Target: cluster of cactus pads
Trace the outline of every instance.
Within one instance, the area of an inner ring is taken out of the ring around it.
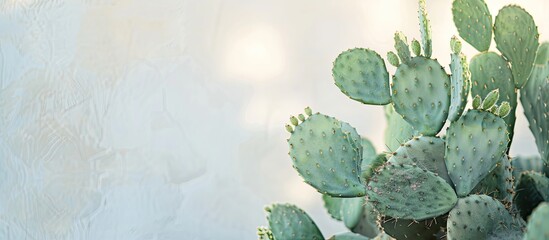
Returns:
[[[334,235],[331,239],[549,239],[549,140],[549,42],[540,44],[537,28],[531,15],[519,6],[509,5],[501,8],[494,21],[484,0],[454,0],[452,6],[453,18],[461,39],[479,51],[469,62],[461,51],[461,41],[456,37],[450,38],[451,52],[450,75],[432,55],[431,31],[424,0],[419,0],[419,15],[421,40],[408,41],[403,32],[397,32],[394,37],[396,52],[387,53],[387,61],[397,68],[391,79],[383,58],[373,50],[362,48],[350,49],[340,54],[334,62],[332,71],[336,86],[350,98],[365,104],[384,105],[388,124],[385,141],[387,149],[380,153],[349,124],[320,113],[314,113],[307,107],[304,113],[291,118],[286,128],[291,134],[288,143],[293,166],[306,182],[320,192],[328,213],[335,219],[343,222],[350,232]],[[259,239],[326,239],[313,221],[303,210],[291,204],[274,204],[266,207],[268,227],[258,228]],[[524,157],[510,157],[509,153],[515,122],[518,93],[538,149],[540,156]],[[498,52],[489,51],[493,34]],[[441,133],[443,126],[448,126],[445,132]]]

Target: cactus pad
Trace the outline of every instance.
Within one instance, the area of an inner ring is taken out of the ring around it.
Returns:
[[[316,113],[311,116],[300,124],[296,126],[288,141],[290,148],[290,155],[292,158],[294,167],[300,174],[304,178],[307,183],[316,188],[319,192],[338,197],[351,197],[364,196],[365,191],[360,179],[360,167],[362,159],[362,152],[361,139],[354,128],[350,127],[347,123],[343,123],[332,117]]]
[[[510,203],[512,200],[513,189],[514,185],[512,171],[511,162],[507,155],[504,155],[493,170],[481,181],[476,185],[472,192],[476,194],[483,194],[488,195],[506,203]]]
[[[357,225],[353,228],[352,229],[353,232],[360,234],[364,236],[373,238],[373,237],[377,236],[380,232],[380,231],[376,223],[376,222],[378,215],[371,203],[367,202],[366,201],[363,207],[364,207],[361,218]]]
[[[392,66],[397,67],[400,65],[400,62],[399,58],[394,52],[390,51],[387,54],[387,60]]]
[[[515,111],[517,104],[517,95],[510,66],[504,58],[493,52],[484,52],[473,57],[470,64],[471,78],[472,83],[471,92],[473,96],[478,95],[485,96],[494,89],[499,89],[499,99],[496,103],[498,105],[505,101],[509,103],[511,108],[509,113],[504,119],[508,126],[508,130],[511,140],[513,135],[516,116]]]
[[[502,119],[491,113],[475,110],[471,110],[464,114],[457,122],[452,122],[447,131],[447,139],[445,155],[449,175],[455,185],[458,196],[467,196],[478,183],[487,176],[490,171],[495,168],[497,163],[503,156],[506,151],[509,140],[505,122]]]
[[[512,159],[511,163],[513,168],[513,177],[517,180],[515,183],[519,180],[520,174],[526,171],[532,171],[540,173],[548,178],[549,174],[549,167],[541,160],[539,156],[517,156]]]
[[[278,240],[298,240],[296,239],[311,240],[313,239],[318,240],[324,239],[323,235],[308,214],[301,209],[291,204],[273,204],[272,206],[266,207],[267,219],[274,238]]]
[[[387,122],[387,127],[385,130],[385,144],[389,151],[394,151],[403,143],[409,140],[415,135],[416,131],[414,131],[411,125],[403,119],[401,115],[394,111],[394,107],[390,104],[385,106],[385,114]]]
[[[470,73],[468,64],[465,55],[453,53],[451,56],[451,65],[450,63],[451,75],[450,79],[451,81],[451,102],[449,110],[448,120],[452,121],[456,121],[462,114],[464,110],[467,103],[467,99],[469,94],[470,84]]]
[[[492,17],[484,0],[454,0],[452,6],[453,20],[461,38],[470,44],[480,52],[486,51],[489,49],[492,37]]]
[[[529,216],[535,207],[542,202],[546,202],[549,201],[549,178],[544,176],[539,173],[531,172],[525,172],[521,174],[516,187],[517,192],[514,199],[514,202],[519,211],[521,216],[525,219]]]
[[[388,104],[391,100],[389,82],[389,75],[386,68],[384,60],[373,50],[361,48],[354,48],[346,51],[340,54],[334,62],[332,71],[335,82],[342,92],[352,99],[367,104],[383,105]]]
[[[485,195],[472,195],[465,198],[459,199],[455,207],[450,211],[447,223],[447,236],[449,240],[456,239],[499,239],[495,236],[502,236],[500,232],[504,232],[510,236],[519,236],[523,233],[521,229],[525,223],[519,219],[515,219],[500,202],[493,198]]]
[[[356,226],[362,216],[363,211],[364,199],[363,197],[351,198],[342,198],[332,197],[328,195],[324,194],[323,197],[325,207],[333,218],[339,220],[343,221],[346,227],[350,229]]]
[[[410,49],[407,40],[406,36],[401,32],[396,32],[394,36],[394,42],[395,40],[394,46],[402,63],[406,63],[410,61],[411,57]]]
[[[413,220],[397,219],[392,218],[388,217],[380,220],[382,222],[380,224],[383,228],[384,232],[396,239],[412,239],[437,240],[437,234],[442,231],[440,229],[446,226],[446,222],[442,216],[433,219],[429,219],[417,222]]]
[[[549,58],[546,53],[549,49],[549,42],[545,42],[540,47],[536,62],[540,64],[535,65],[527,83],[521,90],[521,100],[526,118],[528,119],[530,129],[534,136],[538,150],[543,161],[549,165],[549,105],[546,104],[549,103],[549,77]]]
[[[411,46],[410,47],[415,56],[420,56],[421,54],[421,47],[420,42],[415,39],[413,39],[411,43]]]
[[[496,46],[501,52],[511,63],[514,80],[516,88],[520,88],[525,84],[532,69],[539,43],[538,41],[539,35],[534,21],[531,15],[522,8],[514,5],[509,5],[502,8],[496,17],[494,27],[494,31]]]
[[[547,221],[549,218],[549,203],[542,203],[535,209],[533,213],[528,222],[526,233],[523,240],[530,240],[549,239],[549,229],[547,226]]]
[[[416,165],[421,168],[432,172],[444,179],[450,184],[452,183],[447,170],[444,158],[445,148],[445,141],[437,137],[421,136],[419,137],[415,137],[400,146],[389,160],[394,165],[401,164]]]
[[[342,221],[341,207],[345,198],[341,198],[333,197],[329,195],[323,193],[322,197],[324,204],[325,209],[326,209],[331,216],[333,218],[337,220]]]
[[[373,176],[368,184],[367,189],[368,201],[372,203],[375,208],[380,214],[397,218],[418,220],[422,220],[439,216],[449,211],[455,204],[457,200],[455,193],[449,184],[443,179],[437,176],[433,173],[415,166],[402,164],[394,165],[388,163],[383,167]]]
[[[394,103],[394,108],[415,130],[424,135],[433,136],[439,132],[448,116],[448,110],[450,103],[450,79],[438,61],[422,57],[413,57],[408,64],[401,64],[398,68],[393,78],[392,98]]]
[[[374,147],[372,143],[367,139],[363,137],[362,139],[361,137],[361,144],[363,149],[362,158],[361,168],[362,170],[366,169],[371,162],[377,157],[375,148]]]
[[[427,15],[425,0],[419,0],[419,12],[418,10],[419,16],[418,14],[421,36],[422,42],[424,55],[425,57],[430,58],[432,54],[432,36],[430,22]]]
[[[363,148],[362,160],[361,167],[361,175],[363,183],[367,182],[367,178],[364,177],[366,177],[363,173],[370,171],[372,165],[378,156],[374,147],[371,142],[367,139],[366,138],[362,138],[361,140],[361,144]],[[384,160],[383,163],[385,162]]]

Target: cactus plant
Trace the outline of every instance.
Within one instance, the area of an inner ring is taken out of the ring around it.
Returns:
[[[529,220],[526,232],[524,239],[527,240],[545,239],[549,239],[549,228],[546,227],[546,221],[549,217],[549,203],[544,203],[537,207],[532,215]]]
[[[291,134],[288,141],[293,166],[306,182],[319,192],[329,214],[348,228],[350,232],[335,234],[330,239],[541,239],[549,237],[547,229],[541,225],[549,210],[549,106],[549,42],[539,44],[537,28],[531,15],[519,6],[509,5],[502,8],[496,16],[492,26],[492,17],[484,0],[454,0],[452,6],[453,19],[460,37],[480,52],[469,61],[461,51],[463,43],[455,36],[450,39],[451,53],[450,73],[433,57],[432,34],[424,0],[419,0],[418,16],[421,39],[409,42],[404,33],[399,31],[394,34],[394,50],[387,53],[387,61],[397,69],[394,73],[389,73],[380,54],[368,48],[353,48],[340,54],[334,62],[332,71],[336,86],[348,97],[364,104],[384,105],[387,127],[385,133],[385,151],[377,152],[371,143],[349,124],[327,115],[313,112],[308,106],[304,113],[291,118],[285,129]],[[288,204],[276,204],[266,208],[269,227],[259,227],[258,232],[259,239],[320,239],[324,237],[314,222],[303,210]],[[540,155],[530,157],[514,156],[509,151],[513,137],[519,91],[522,105]],[[499,52],[488,52],[493,37]],[[472,103],[472,109],[467,109],[468,103]],[[440,132],[447,125],[446,131]]]

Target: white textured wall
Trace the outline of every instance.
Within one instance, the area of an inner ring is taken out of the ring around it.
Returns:
[[[0,0],[0,239],[254,239],[256,226],[265,224],[263,206],[271,202],[293,202],[308,211],[327,235],[344,229],[342,224],[331,221],[322,208],[319,195],[301,181],[291,166],[285,139],[287,135],[283,127],[290,114],[300,113],[305,105],[349,122],[374,142],[379,151],[383,150],[382,136],[385,125],[381,108],[362,105],[346,98],[331,81],[331,61],[343,50],[357,46],[373,48],[383,55],[392,47],[392,36],[395,30],[403,30],[408,36],[418,38],[415,1],[342,0],[278,0],[274,1],[226,0]],[[449,38],[457,32],[451,20],[450,1],[428,1],[434,36],[434,53],[445,67],[449,59]],[[542,0],[518,1],[531,12],[538,24],[542,40],[549,34],[548,2]],[[535,147],[520,110],[513,154],[535,153]],[[493,14],[508,1],[490,1]],[[464,49],[473,55],[473,49],[468,46]]]

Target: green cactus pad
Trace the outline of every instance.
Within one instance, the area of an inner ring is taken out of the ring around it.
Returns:
[[[540,173],[545,176],[549,176],[549,167],[543,162],[539,156],[517,156],[512,159],[511,163],[513,168],[513,177],[517,180],[515,183],[519,180],[520,174],[526,171],[532,171]]]
[[[346,227],[350,229],[356,226],[361,218],[362,216],[363,207],[365,199],[363,197],[360,197],[356,198],[349,198],[343,199],[343,203],[341,207],[341,212],[343,220],[344,223]]]
[[[467,103],[467,99],[469,94],[470,84],[470,73],[468,64],[465,55],[461,54],[457,54],[453,53],[455,54],[451,54],[451,61],[450,66],[451,74],[450,78],[451,82],[451,102],[449,110],[448,120],[452,121],[456,121],[462,114],[464,110]]]
[[[415,39],[413,39],[411,43],[411,49],[415,56],[420,56],[421,54],[421,46],[419,42]]]
[[[362,173],[361,174],[362,180],[364,183],[367,182],[367,178],[363,178],[366,176],[363,173],[370,171],[371,166],[378,156],[374,147],[371,142],[367,139],[366,138],[362,138],[361,144],[363,148],[363,150],[361,168]]]
[[[512,172],[511,162],[507,155],[504,155],[493,170],[481,181],[476,185],[472,192],[476,194],[483,194],[488,195],[506,203],[511,203],[514,184]]]
[[[367,202],[366,201],[363,207],[364,207],[361,218],[357,225],[353,228],[352,229],[353,232],[360,234],[364,236],[372,238],[376,236],[380,233],[380,231],[376,223],[376,222],[378,215],[371,203]]]
[[[461,53],[462,45],[460,40],[455,36],[454,35],[451,39],[450,44],[451,49],[453,54],[459,54]]]
[[[461,38],[470,44],[480,52],[486,51],[489,49],[492,37],[492,17],[484,0],[454,0],[452,6],[453,20]]]
[[[406,36],[401,32],[396,32],[394,36],[394,42],[395,40],[394,46],[402,63],[406,63],[410,61],[411,57],[410,49],[407,40]]]
[[[539,43],[538,40],[539,36],[538,31],[532,16],[521,7],[513,5],[509,5],[502,8],[496,17],[494,27],[494,31],[496,46],[501,52],[511,63],[515,86],[516,88],[520,88],[525,84],[532,69]]]
[[[397,67],[400,65],[399,57],[393,52],[391,51],[390,50],[387,54],[387,60],[392,66]]]
[[[546,104],[549,103],[549,81],[546,80],[549,79],[549,58],[546,53],[549,49],[549,42],[544,42],[539,48],[538,55],[536,61],[540,63],[535,65],[527,83],[521,90],[521,100],[526,118],[528,119],[530,129],[534,136],[538,150],[543,161],[549,165],[549,105]]]
[[[451,186],[443,179],[437,176],[433,173],[416,166],[400,164],[401,165],[393,165],[388,163],[381,168],[371,179],[367,187],[368,201],[372,203],[375,208],[380,214],[397,218],[420,220],[431,218],[447,213],[456,204],[457,198]]]
[[[342,233],[334,235],[327,240],[366,240],[370,239],[366,237],[359,234],[348,232],[346,233]]]
[[[480,96],[478,95],[477,95],[473,98],[472,105],[473,109],[478,110],[476,109],[481,109],[482,100]]]
[[[343,203],[343,199],[347,199],[345,198],[341,198],[333,197],[329,195],[323,193],[322,197],[324,204],[325,209],[327,210],[331,217],[341,222],[343,218],[342,219],[341,208]],[[350,198],[353,199],[355,198]]]
[[[332,197],[328,195],[324,194],[323,197],[324,205],[328,212],[334,219],[338,220],[343,221],[346,227],[350,229],[356,226],[361,218],[363,213],[364,208],[363,207],[365,199],[363,197],[351,198],[342,198]]]
[[[347,123],[343,123],[332,117],[316,113],[311,116],[296,127],[288,140],[290,151],[289,153],[293,161],[294,168],[297,170],[307,183],[316,188],[319,192],[333,196],[340,197],[353,197],[364,196],[365,191],[360,179],[360,167],[362,159],[362,152],[361,139],[354,128],[350,127]]]
[[[530,218],[528,222],[526,233],[523,240],[530,240],[549,239],[549,229],[547,226],[547,221],[549,218],[549,203],[542,203],[535,209]]]
[[[408,64],[401,64],[398,68],[393,78],[392,95],[395,110],[416,130],[423,135],[433,136],[439,132],[447,119],[450,102],[450,79],[438,61],[422,57],[413,57]]]
[[[538,48],[536,55],[536,58],[534,62],[535,65],[546,65],[549,60],[549,42],[543,42]]]
[[[435,240],[440,239],[436,236],[442,231],[440,230],[446,226],[446,220],[442,216],[433,219],[429,219],[417,222],[418,221],[411,220],[399,219],[397,220],[393,218],[387,217],[380,220],[380,224],[385,232],[392,237],[396,239],[412,239]]]
[[[361,140],[361,144],[363,149],[362,158],[361,168],[362,170],[366,169],[371,162],[377,157],[376,151],[372,143],[366,138],[362,137]]]
[[[335,83],[339,87],[341,91],[352,99],[366,104],[383,105],[388,104],[391,100],[389,82],[389,76],[384,61],[379,54],[372,50],[361,48],[354,48],[346,51],[340,54],[334,62],[332,71]]]
[[[513,236],[519,236],[523,234],[521,229],[525,223],[519,219],[514,218],[507,210],[504,205],[494,198],[484,195],[472,195],[467,197],[459,199],[455,207],[450,211],[447,223],[447,234],[448,240],[459,239],[497,239],[496,236],[501,236],[501,232],[506,232],[506,235]]]
[[[499,100],[499,89],[494,89],[488,93],[482,103],[482,109],[489,110],[493,113],[493,109],[496,109],[495,103]]]
[[[521,174],[516,187],[516,194],[514,200],[515,205],[519,211],[522,218],[526,220],[536,206],[542,202],[546,202],[549,201],[549,178],[544,176],[539,173],[533,172],[525,172]]]
[[[259,240],[275,240],[274,238],[271,230],[265,227],[259,227],[258,226],[257,233]]]
[[[272,234],[276,240],[298,240],[296,239],[311,240],[313,239],[318,240],[324,239],[322,234],[314,222],[309,216],[308,214],[301,209],[291,204],[273,204],[272,206],[266,207],[267,217]]]
[[[409,123],[404,120],[401,115],[394,111],[394,107],[390,104],[385,106],[385,114],[387,122],[387,126],[385,130],[385,145],[389,151],[394,151],[403,143],[407,141],[413,137],[416,133],[416,132]]]
[[[421,136],[412,139],[405,143],[394,152],[392,157],[390,157],[389,162],[395,165],[401,164],[416,165],[421,168],[432,172],[444,179],[450,184],[452,183],[447,170],[444,158],[445,148],[445,141],[437,137]]]
[[[357,132],[355,128],[353,127],[348,123],[340,121],[341,129],[347,136],[347,138],[352,145],[353,149],[357,149],[359,150],[360,158],[361,159],[363,159],[363,155],[362,138]]]
[[[507,116],[503,118],[508,125],[507,129],[510,135],[510,139],[512,139],[514,132],[514,127],[516,118],[515,111],[517,104],[517,94],[513,80],[513,76],[509,65],[505,59],[496,53],[492,52],[485,52],[476,55],[472,58],[470,63],[471,79],[472,83],[471,92],[472,96],[485,96],[493,90],[495,89],[499,89],[499,100],[495,103],[499,105],[504,101],[509,103],[511,107],[511,111]]]
[[[477,110],[470,110],[457,121],[451,123],[447,131],[447,138],[445,155],[446,163],[450,177],[456,188],[456,191],[459,197],[467,196],[478,183],[487,176],[490,171],[495,168],[496,164],[503,156],[507,149],[509,140],[505,122],[500,118],[491,113]]]
[[[430,22],[427,15],[426,8],[425,0],[419,0],[419,9],[418,14],[420,27],[421,37],[423,48],[424,56],[428,58],[430,58],[432,54],[432,36]]]
[[[498,108],[496,114],[497,115],[505,119],[509,114],[511,110],[511,106],[510,106],[509,102],[502,102],[502,103]]]

